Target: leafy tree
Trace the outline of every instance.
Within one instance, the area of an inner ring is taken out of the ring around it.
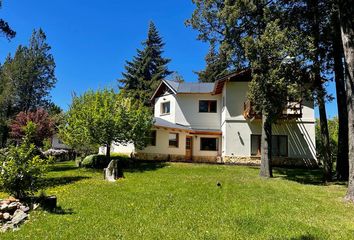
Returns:
[[[31,122],[36,125],[35,131],[32,135],[33,139],[30,141],[37,146],[43,146],[43,141],[48,138],[52,136],[54,132],[54,121],[45,110],[40,108],[34,111],[26,112],[21,112],[17,114],[15,118],[12,122],[10,126],[11,131],[10,133],[13,138],[17,139],[21,139],[26,135],[25,128],[29,122]]]
[[[7,39],[11,39],[15,37],[16,35],[16,33],[9,25],[4,19],[0,19],[0,31],[5,35]],[[0,9],[2,6],[2,0],[0,0]]]
[[[74,147],[81,143],[102,145],[106,146],[106,156],[109,161],[110,158],[110,148],[113,142],[123,144],[132,143],[139,149],[144,147],[147,143],[146,137],[149,133],[152,126],[152,115],[149,108],[145,107],[141,102],[126,98],[121,94],[116,94],[113,90],[104,89],[104,90],[95,92],[89,91],[78,97],[74,96],[73,102],[66,116],[66,123],[62,127],[60,133],[65,143]]]
[[[339,122],[338,117],[334,117],[334,118],[328,120],[328,125],[330,140],[331,151],[333,155],[332,156],[333,160],[335,161],[337,160],[335,152],[336,153],[337,152],[339,144],[338,140],[339,128]],[[324,151],[321,149],[325,147],[321,141],[320,133],[321,135],[320,128],[320,124],[319,119],[316,119],[316,125],[315,129],[316,137],[316,149],[318,149],[319,158],[321,159],[322,157],[320,154]]]
[[[127,61],[125,66],[126,72],[123,73],[123,79],[119,79],[120,87],[126,95],[133,98],[142,100],[145,105],[150,105],[150,98],[161,80],[172,73],[168,70],[167,65],[171,60],[166,58],[162,57],[164,44],[153,22],[150,22],[147,39],[143,42],[144,50],[137,50],[137,56],[134,57],[132,61]]]
[[[279,24],[279,19],[268,23],[263,34],[256,38],[250,36],[244,40],[245,54],[251,63],[252,71],[252,80],[249,86],[248,98],[252,103],[255,112],[262,115],[262,135],[261,168],[260,175],[264,177],[272,177],[271,161],[272,157],[272,140],[272,124],[276,122],[281,116],[283,112],[288,106],[289,101],[299,101],[303,89],[302,85],[303,81],[301,71],[301,67],[296,58],[289,58],[289,56],[299,56],[299,49],[297,44],[300,40],[296,38],[296,34],[287,29],[280,29]]]
[[[31,194],[33,194],[42,187],[43,176],[47,168],[48,160],[43,159],[38,155],[39,151],[30,140],[35,138],[34,135],[37,131],[37,125],[31,122],[28,122],[24,129],[25,135],[22,142],[18,147],[10,146],[9,149],[4,149],[0,151],[0,187],[6,192],[18,198],[23,198]]]

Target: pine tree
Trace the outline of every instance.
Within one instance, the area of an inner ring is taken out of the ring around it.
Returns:
[[[220,77],[224,75],[229,71],[227,71],[228,65],[227,58],[225,53],[221,51],[219,54],[216,50],[216,44],[213,42],[211,42],[209,51],[205,58],[206,64],[206,66],[204,70],[197,72],[199,82],[214,82]]]
[[[150,22],[147,39],[143,43],[143,50],[137,50],[137,54],[132,61],[127,61],[125,68],[126,72],[122,73],[123,78],[118,80],[121,89],[127,96],[142,100],[146,106],[150,104],[150,98],[161,80],[172,73],[168,69],[167,65],[171,60],[166,58],[162,57],[164,44],[153,22]]]

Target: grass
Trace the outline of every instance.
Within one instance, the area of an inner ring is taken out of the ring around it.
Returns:
[[[19,231],[1,234],[0,239],[168,239],[304,239],[354,239],[354,206],[343,202],[342,198],[345,193],[345,186],[336,184],[325,186],[320,184],[318,171],[276,169],[275,178],[266,180],[258,177],[259,170],[254,167],[177,163],[165,164],[145,164],[125,172],[126,178],[115,183],[104,182],[102,171],[77,169],[72,161],[53,165],[47,179],[47,194],[54,194],[58,196],[59,211],[52,213],[41,211],[32,212],[30,221],[23,225]],[[221,181],[222,187],[216,187],[217,181]]]

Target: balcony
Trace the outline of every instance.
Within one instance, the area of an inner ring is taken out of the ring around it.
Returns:
[[[280,118],[283,119],[292,119],[301,118],[302,116],[302,106],[301,101],[299,102],[288,102],[287,107],[284,109]],[[243,116],[247,119],[261,119],[261,114],[257,114],[254,110],[252,106],[252,104],[248,99],[245,103],[244,101],[244,107]]]

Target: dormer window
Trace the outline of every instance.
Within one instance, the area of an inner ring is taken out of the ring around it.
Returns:
[[[170,114],[170,102],[164,102],[162,103],[161,104],[161,115]]]
[[[204,113],[216,113],[217,111],[217,101],[215,100],[200,100],[199,103],[199,112]]]

